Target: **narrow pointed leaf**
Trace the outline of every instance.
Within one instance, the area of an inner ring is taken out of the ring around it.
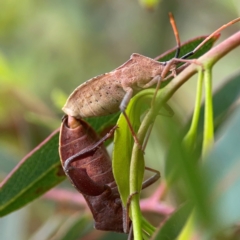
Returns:
[[[203,40],[207,38],[207,36],[200,36],[187,41],[181,45],[179,58],[181,58],[181,57],[195,49]],[[216,34],[216,35],[205,43],[195,54],[188,58],[191,58],[189,59],[197,58],[201,56],[212,48],[214,44],[220,36],[220,34]],[[173,58],[175,57],[176,49],[176,47],[169,50],[155,58],[157,60],[161,62],[168,61]]]
[[[134,141],[126,121],[125,117],[121,114],[117,123],[118,127],[119,127],[116,131],[114,137],[113,165],[113,171],[123,203],[126,204],[129,193],[129,185],[130,163],[133,145]],[[149,107],[150,102],[153,95],[154,91],[149,89],[141,92],[134,97],[130,102],[127,108],[126,112],[129,118],[135,132],[136,133],[140,125],[140,118],[145,109]],[[139,175],[140,190],[144,171],[144,165],[142,169],[138,169],[139,172],[138,177]]]
[[[240,177],[239,173],[240,165],[240,154],[239,150],[240,134],[239,124],[240,120],[240,107],[238,106],[234,112],[221,128],[221,129],[218,133],[217,140],[213,150],[206,159],[203,168],[204,178],[208,191],[207,197],[209,200],[211,210],[214,214],[214,224],[217,225],[217,230],[225,229],[238,224],[240,220],[240,212],[238,211],[240,194]]]
[[[1,184],[0,187],[0,216],[3,216],[13,211],[18,209],[40,196],[48,190],[65,179],[65,175],[62,170],[59,159],[58,152],[58,131],[53,132],[47,139],[31,152],[23,159],[19,163]]]
[[[175,239],[178,237],[182,230],[193,208],[192,207],[190,203],[185,203],[171,215],[171,216],[164,224],[164,225],[158,228],[151,240],[157,240],[159,239],[164,240]]]

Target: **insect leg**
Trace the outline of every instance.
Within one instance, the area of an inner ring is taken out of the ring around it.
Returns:
[[[92,181],[92,180],[88,175],[85,168],[80,168],[70,167],[67,173],[73,184],[76,188],[77,190],[83,194],[91,196],[98,196],[104,192],[108,186],[106,185],[97,184],[96,182]]]
[[[159,76],[161,75],[155,75],[157,76],[153,77],[153,79],[143,86],[141,87],[144,88],[148,88],[158,83],[159,82],[161,77]]]
[[[129,231],[128,239],[126,240],[133,240],[134,239],[133,236],[133,225],[131,224]]]
[[[140,149],[142,148],[142,147],[137,138],[136,134],[130,121],[125,111],[129,102],[132,97],[133,93],[133,89],[129,87],[125,89],[126,93],[120,105],[120,107],[119,107],[124,116],[126,120],[130,130],[134,139],[134,140]]]
[[[149,186],[156,182],[160,177],[160,172],[154,169],[147,167],[144,168],[147,170],[155,173],[153,176],[144,181],[142,185],[142,189],[144,189]]]
[[[158,75],[156,76],[149,82],[142,87],[144,88],[148,88],[156,84],[157,84],[156,89],[154,93],[154,95],[152,101],[152,106],[155,101],[158,90],[160,87],[162,81],[162,77],[159,75]],[[163,71],[165,69],[164,67]]]
[[[114,126],[107,134],[94,144],[91,146],[75,154],[67,159],[64,163],[64,171],[67,173],[70,167],[70,164],[73,162],[78,160],[78,157],[82,156],[83,157],[88,155],[89,154],[93,153],[97,150],[99,146],[113,135],[115,130],[116,130],[117,126]],[[73,118],[72,116],[71,118]]]
[[[134,192],[136,193],[132,193],[128,198],[127,201],[126,208],[123,207],[123,228],[125,233],[131,233],[128,235],[132,235],[131,230],[132,232],[132,224],[129,230],[129,224],[131,220],[130,219],[129,214],[131,201],[133,196],[137,194],[137,192]]]
[[[134,140],[138,146],[140,150],[141,148],[142,150],[142,148],[141,144],[140,144],[135,132],[131,123],[125,111],[122,112],[126,120],[132,135],[134,139]]]
[[[159,115],[162,115],[168,117],[172,117],[174,115],[174,111],[172,109],[169,105],[165,103],[163,107],[166,111],[164,112],[160,112],[161,110],[160,108]],[[144,142],[142,146],[142,148],[143,152],[144,152],[147,145],[148,141],[150,137],[151,132],[153,127],[153,122],[149,127],[148,131],[145,137]]]
[[[120,106],[119,107],[122,113],[123,112],[126,110],[126,109],[130,100],[132,97],[133,93],[133,89],[129,87],[125,88],[127,89],[123,89],[127,92],[126,93],[122,101],[121,102]]]
[[[131,235],[131,231],[132,225],[131,227],[129,232],[129,225],[130,220],[129,216],[129,212],[131,201],[133,196],[137,194],[137,192],[133,192],[129,197],[128,196],[126,208],[123,208],[123,228],[125,233],[128,233],[128,231],[130,236]],[[142,189],[143,189],[149,186],[155,182],[160,178],[160,172],[154,169],[147,167],[145,167],[145,169],[150,171],[155,172],[155,175],[154,175],[145,181],[144,181],[142,185]],[[130,239],[132,238],[127,238]]]
[[[166,77],[170,70],[171,72],[172,70],[174,77],[176,74],[176,66],[175,68],[176,63],[182,62],[190,64],[191,63],[193,63],[199,65],[203,68],[203,65],[196,60],[194,59],[189,59],[191,60],[186,59],[172,58],[170,61],[166,62],[166,66],[163,69],[161,76],[157,76],[154,78],[158,79],[157,85],[156,88],[152,101],[152,106],[155,101],[156,97],[156,96],[161,84],[161,82],[167,80]]]

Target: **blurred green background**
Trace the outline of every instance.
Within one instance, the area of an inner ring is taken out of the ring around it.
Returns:
[[[240,16],[240,2],[236,0],[229,1],[219,0],[212,1],[162,0],[154,10],[150,10],[143,7],[136,1],[117,0],[113,1],[79,0],[47,0],[36,1],[24,0],[0,0],[0,7],[0,169],[0,181],[8,174],[21,158],[48,136],[55,129],[60,126],[62,113],[61,108],[67,96],[81,83],[95,76],[112,70],[128,60],[132,53],[136,52],[150,57],[154,57],[175,46],[175,41],[168,17],[170,11],[174,14],[182,42],[186,41],[197,36],[209,34],[220,26],[235,18]],[[1,239],[28,239],[47,221],[58,211],[66,213],[66,209],[60,209],[54,202],[38,199],[26,207],[0,220]],[[196,77],[180,89],[170,102],[176,114],[171,122],[181,125],[186,122],[193,108],[193,100],[195,95]],[[240,59],[240,49],[237,49],[220,61],[214,69],[214,88],[222,82],[225,77],[239,69]],[[156,134],[153,133],[146,155],[147,164],[161,169],[163,163],[164,149],[159,148]],[[239,23],[223,31],[220,41],[239,30]],[[163,125],[161,119],[157,124]]]

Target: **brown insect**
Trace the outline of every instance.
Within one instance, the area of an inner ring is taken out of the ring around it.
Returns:
[[[123,215],[123,210],[119,194],[113,177],[110,157],[102,143],[113,134],[115,128],[110,131],[105,137],[99,140],[94,130],[83,120],[77,120],[71,117],[65,117],[63,120],[60,131],[60,145],[59,149],[62,165],[66,174],[78,191],[82,193],[92,213],[95,223],[95,228],[100,230],[111,231],[124,232]]]
[[[149,88],[157,84],[157,90],[160,86],[160,83],[165,80],[166,75],[170,72],[175,76],[176,67],[176,63],[182,62],[193,63],[191,62],[198,63],[193,60],[185,60],[190,56],[191,56],[203,46],[208,40],[228,26],[240,21],[240,17],[224,25],[215,31],[210,35],[199,45],[192,51],[181,57],[181,59],[178,58],[180,50],[180,40],[173,16],[170,13],[170,21],[176,38],[177,46],[175,57],[167,62],[158,62],[158,61],[136,53],[132,54],[129,60],[122,65],[111,72],[100,75],[89,80],[77,87],[69,97],[63,108],[63,110],[66,114],[77,118],[100,116],[112,114],[120,110],[124,113],[127,106],[131,98],[137,93],[145,88]]]
[[[124,99],[128,99],[141,90],[152,85],[150,80],[154,81],[154,77],[160,75],[164,67],[163,64],[152,59],[139,54],[132,54],[130,59],[124,64],[113,71],[96,77],[87,81],[75,89],[68,99],[63,109],[66,114],[79,118],[94,116],[101,116],[111,114],[119,111],[119,105],[122,111],[126,108]]]
[[[69,116],[65,116],[60,129],[60,134],[59,151],[63,168],[66,174],[78,191],[82,193],[92,213],[95,223],[95,228],[99,230],[120,232],[124,233],[128,233],[131,222],[128,216],[127,211],[123,208],[119,193],[113,176],[111,162],[110,158],[103,144],[103,142],[112,136],[116,128],[117,127],[112,128],[109,133],[100,139],[90,125],[81,119],[78,120]],[[145,188],[157,180],[160,176],[159,172],[148,168],[147,169],[155,172],[156,174],[152,177],[144,182],[142,188]]]

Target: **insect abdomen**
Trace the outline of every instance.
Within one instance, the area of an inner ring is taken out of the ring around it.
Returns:
[[[116,78],[116,76],[110,74],[105,74],[92,79],[84,83],[77,88],[73,92],[68,99],[63,109],[64,112],[69,115],[78,118],[88,117],[101,116],[108,115],[119,111],[119,106],[125,94],[124,90],[122,88],[120,83]]]

